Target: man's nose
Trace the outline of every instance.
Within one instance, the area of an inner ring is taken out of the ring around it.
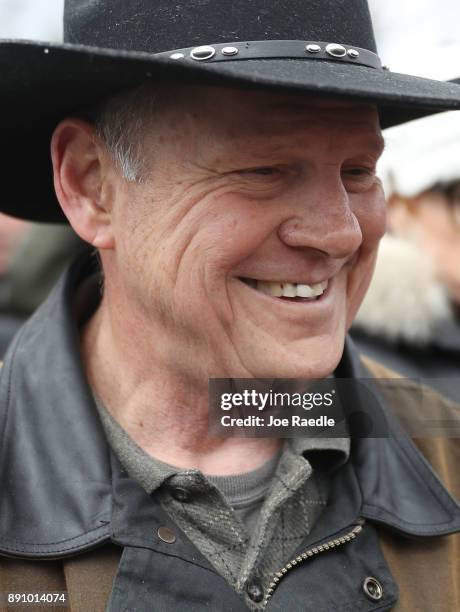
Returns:
[[[310,189],[305,190],[302,195],[297,197],[290,208],[291,215],[280,224],[278,231],[279,238],[288,246],[295,248],[312,248],[322,251],[335,258],[345,258],[356,252],[362,242],[362,232],[357,218],[350,207],[349,196],[341,183],[327,184],[323,182]]]

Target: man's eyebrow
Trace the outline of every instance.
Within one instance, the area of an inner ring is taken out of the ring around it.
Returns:
[[[335,101],[325,102],[324,101],[320,104],[316,103],[313,101],[309,103],[305,101],[286,100],[284,101],[273,101],[268,103],[265,109],[271,111],[281,111],[304,112],[309,109],[317,110],[323,108],[327,110],[336,110],[340,113],[340,110],[359,111],[372,108],[372,106],[359,103],[353,104],[351,103],[338,105]]]
[[[304,103],[293,101],[284,101],[270,104],[265,108],[265,111],[274,112],[282,112],[280,111],[294,112],[305,111],[307,107]],[[386,146],[386,142],[382,134],[377,134],[370,137],[368,143],[379,155],[382,154]],[[363,110],[363,105],[357,105],[353,106],[351,105],[346,109],[351,110]]]
[[[386,146],[386,141],[382,135],[373,131],[367,136],[363,135],[355,141],[357,147],[359,147],[362,151],[366,150],[378,157],[381,156]],[[249,130],[250,130],[252,126],[255,136],[259,136],[261,140],[261,145],[263,145],[266,152],[270,147],[267,150],[267,145],[265,141],[264,134],[261,134],[257,126],[253,125],[247,129],[242,137],[246,138]],[[276,151],[286,145],[281,143],[271,145]],[[283,135],[283,141],[286,139]],[[270,127],[274,127],[272,123]],[[289,135],[289,141],[291,138]]]
[[[356,146],[360,148],[364,152],[365,149],[378,157],[382,154],[386,146],[386,142],[382,135],[374,132],[366,136],[367,135],[363,135],[355,141]],[[350,145],[354,141],[350,140]]]

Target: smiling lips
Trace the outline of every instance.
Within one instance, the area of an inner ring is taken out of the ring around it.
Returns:
[[[318,299],[326,290],[328,286],[328,280],[317,283],[311,285],[298,283],[271,281],[264,281],[246,278],[240,279],[253,288],[267,295],[283,298],[298,298],[314,300]]]

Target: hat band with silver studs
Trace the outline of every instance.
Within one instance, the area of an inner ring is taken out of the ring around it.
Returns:
[[[377,69],[383,69],[379,56],[371,51],[354,46],[327,42],[305,41],[274,40],[270,41],[257,41],[229,43],[198,46],[156,54],[160,57],[164,57],[177,61],[207,62],[228,61],[256,59],[308,59],[336,61],[352,64],[358,64]]]

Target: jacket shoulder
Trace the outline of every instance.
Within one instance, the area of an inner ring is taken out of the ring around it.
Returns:
[[[366,356],[360,354],[360,359],[368,370],[377,381],[378,387],[392,412],[418,448],[453,497],[460,501],[460,471],[457,467],[460,463],[460,403],[454,402],[429,386],[412,379],[405,378],[401,374]]]
[[[373,374],[375,378],[381,378],[385,379],[396,378],[404,378],[401,374],[394,370],[389,368],[383,364],[363,354],[360,354],[360,359],[369,371]]]

